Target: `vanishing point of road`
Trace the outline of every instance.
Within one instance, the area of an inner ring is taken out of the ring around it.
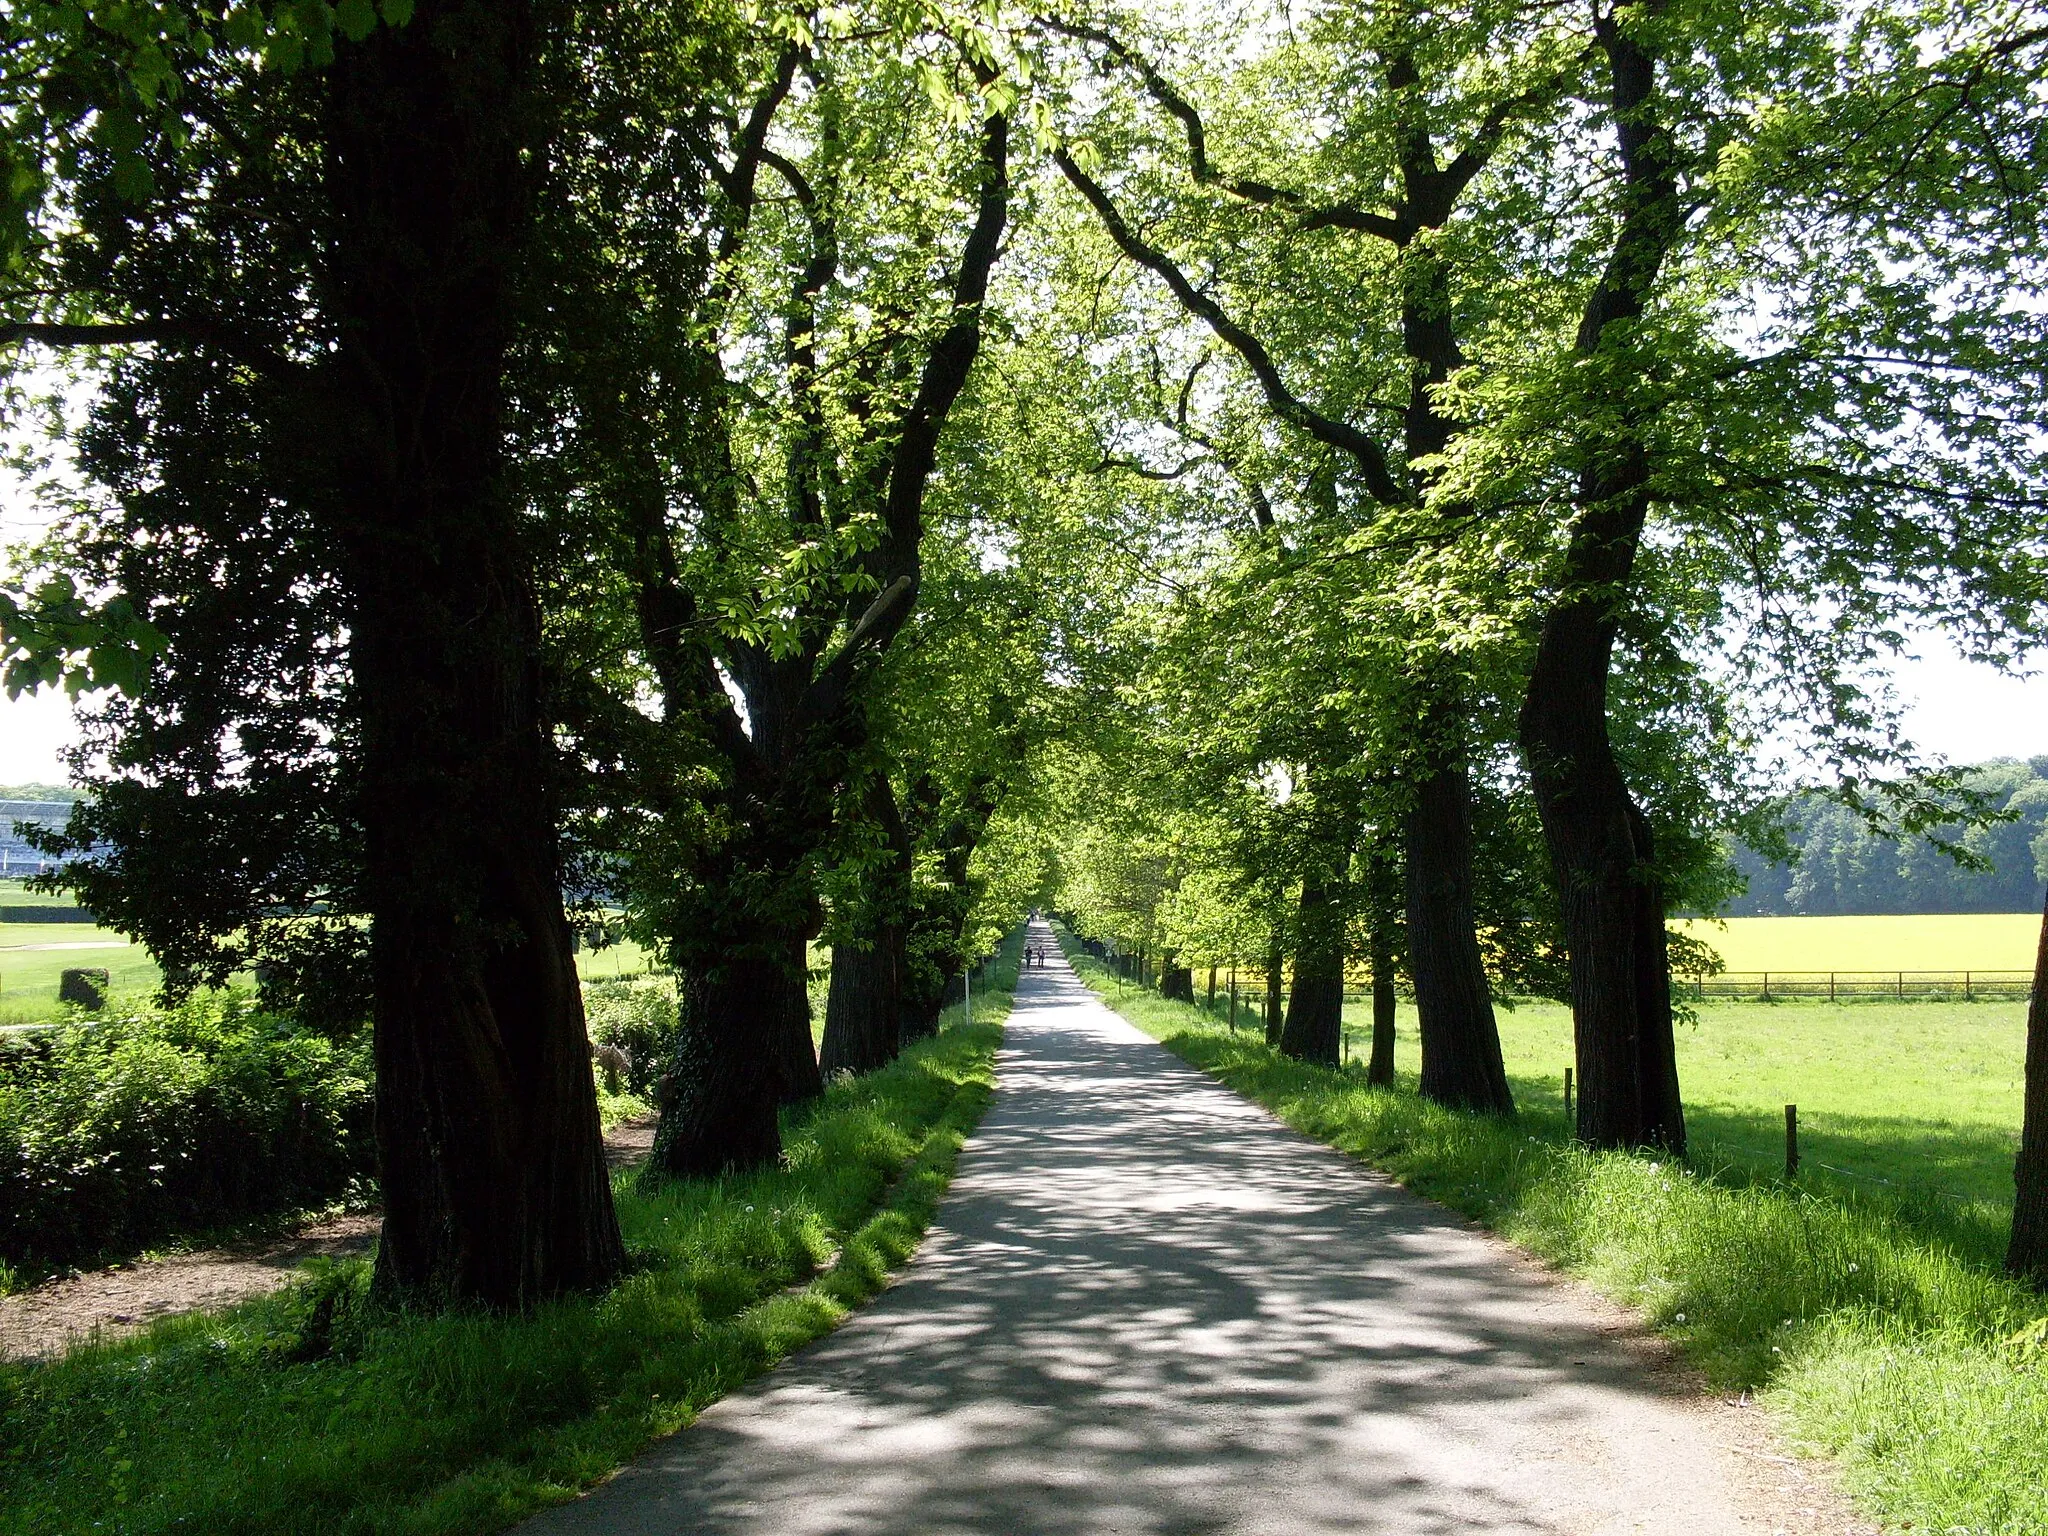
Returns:
[[[773,1536],[1199,1532],[1706,1536],[1852,1530],[1829,1495],[1769,1446],[1753,1414],[1709,1401],[1617,1312],[1340,1154],[1305,1140],[1118,1019],[1058,959],[1022,974],[999,1063],[997,1092],[922,1248],[891,1287],[837,1331],[712,1408],[586,1497],[529,1521],[526,1536]]]

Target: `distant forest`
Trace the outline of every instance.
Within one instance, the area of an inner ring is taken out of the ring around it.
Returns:
[[[1727,915],[1834,915],[1841,914],[2027,912],[2040,910],[2044,880],[2048,882],[2048,755],[2024,761],[2001,759],[1966,770],[1965,781],[2017,816],[2016,820],[1970,829],[1953,840],[1991,861],[1991,871],[1968,871],[1921,836],[1902,840],[1875,836],[1859,816],[1817,792],[1795,796],[1784,809],[1790,841],[1799,854],[1790,867],[1772,862],[1740,843],[1731,851],[1734,864],[1748,881],[1748,891],[1728,904]]]

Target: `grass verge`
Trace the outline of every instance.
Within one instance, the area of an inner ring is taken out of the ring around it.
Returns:
[[[1833,1189],[1821,1193],[1631,1154],[1592,1152],[1570,1143],[1561,1116],[1539,1111],[1508,1120],[1451,1112],[1417,1098],[1411,1076],[1392,1091],[1367,1088],[1360,1071],[1314,1068],[1282,1058],[1251,1031],[1234,1034],[1201,1009],[1129,987],[1069,944],[1076,971],[1125,1017],[1180,1055],[1305,1133],[1385,1171],[1413,1190],[1463,1213],[1638,1310],[1724,1389],[1754,1389],[1797,1446],[1838,1460],[1845,1486],[1869,1512],[1900,1528],[1982,1536],[2041,1536],[2048,1526],[2048,1301],[1935,1237],[1886,1198]]]
[[[226,1311],[169,1320],[128,1341],[84,1347],[53,1363],[0,1368],[0,1529],[13,1532],[339,1532],[469,1533],[493,1530],[590,1486],[657,1437],[685,1426],[702,1407],[836,1325],[911,1253],[949,1180],[956,1153],[986,1104],[1020,941],[1011,941],[969,1022],[950,1009],[940,1034],[874,1075],[834,1083],[821,1102],[785,1120],[785,1165],[773,1171],[641,1190],[623,1173],[614,1186],[632,1272],[603,1297],[566,1299],[524,1317],[388,1315],[368,1305],[366,1264],[322,1268],[285,1292]]]

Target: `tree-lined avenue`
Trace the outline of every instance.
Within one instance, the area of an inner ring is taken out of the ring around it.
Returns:
[[[1303,1140],[1117,1019],[1058,959],[1023,973],[1000,1060],[997,1098],[967,1149],[928,1242],[897,1285],[835,1334],[706,1414],[589,1496],[528,1523],[529,1536],[650,1536],[657,1532],[1275,1532],[1498,1533],[1654,1531],[1666,1536],[1775,1530],[1717,1423],[1579,1292],[1540,1276],[1501,1245],[1335,1153]]]

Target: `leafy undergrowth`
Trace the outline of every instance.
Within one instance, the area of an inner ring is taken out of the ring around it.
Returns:
[[[367,1264],[335,1265],[274,1296],[220,1313],[169,1320],[130,1341],[85,1347],[54,1363],[0,1368],[0,1529],[12,1532],[483,1532],[576,1493],[720,1396],[845,1318],[911,1253],[948,1181],[957,1151],[987,1102],[1018,945],[1013,941],[970,1023],[950,1009],[943,1031],[880,1072],[834,1083],[821,1103],[785,1120],[786,1166],[774,1171],[642,1190],[625,1174],[614,1185],[632,1273],[606,1296],[559,1301],[525,1317],[390,1315],[369,1305]]]
[[[2040,1342],[2048,1301],[1947,1244],[1884,1200],[1735,1178],[1645,1155],[1592,1152],[1570,1143],[1561,1117],[1534,1113],[1507,1120],[1448,1111],[1418,1098],[1411,1078],[1390,1091],[1367,1088],[1360,1071],[1310,1067],[1279,1056],[1252,1030],[1234,1034],[1197,1008],[1133,989],[1070,946],[1076,970],[1131,1022],[1305,1134],[1351,1154],[1634,1306],[1654,1328],[1674,1339],[1719,1388],[1756,1390],[1797,1445],[1838,1459],[1845,1484],[1869,1512],[1901,1528],[1983,1536],[2037,1536],[2048,1531],[2048,1348]]]

